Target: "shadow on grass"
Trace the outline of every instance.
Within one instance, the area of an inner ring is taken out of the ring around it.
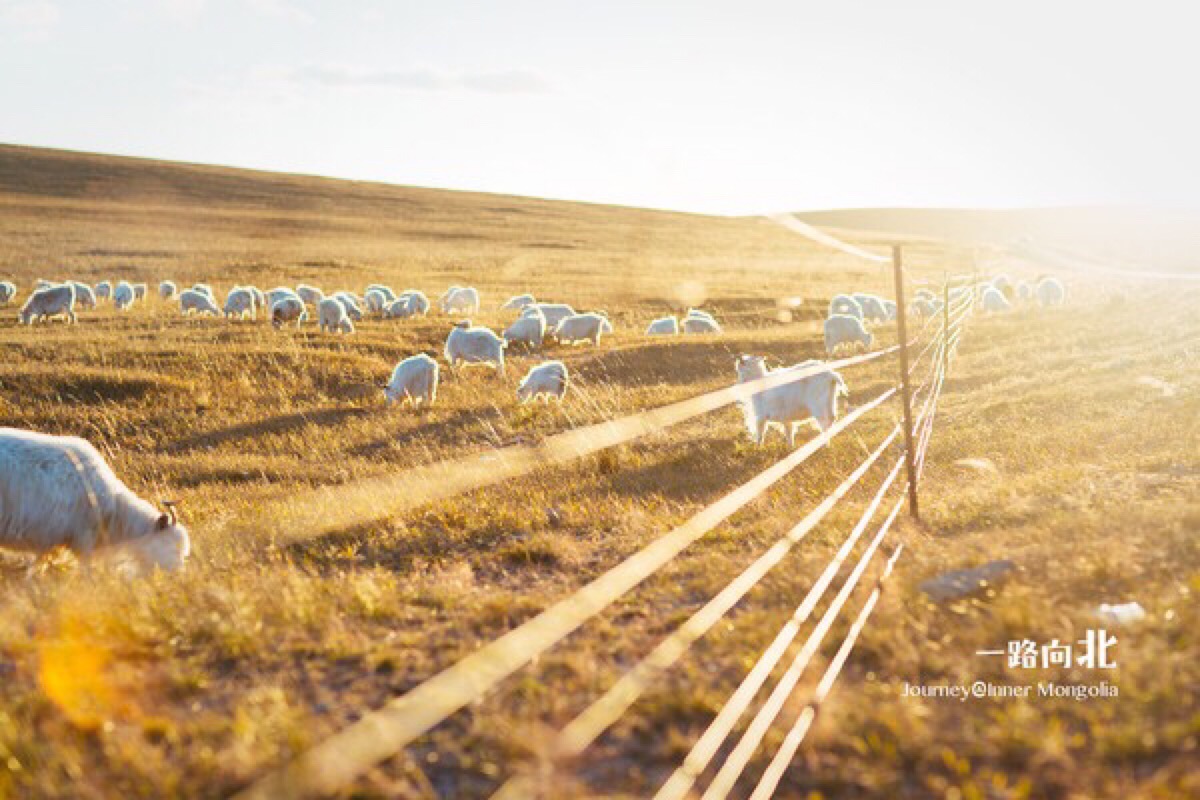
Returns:
[[[313,425],[320,427],[334,427],[349,419],[364,416],[372,412],[368,409],[352,407],[319,410],[281,415],[212,431],[205,432],[169,443],[161,449],[168,454],[215,447],[225,443],[276,433],[282,433]]]

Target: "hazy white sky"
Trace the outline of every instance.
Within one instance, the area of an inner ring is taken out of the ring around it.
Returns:
[[[0,0],[0,141],[447,187],[727,213],[856,206],[1009,206],[1120,203],[1196,208],[1200,134],[1198,14],[1193,3],[1028,1],[642,2],[405,2],[401,0]]]

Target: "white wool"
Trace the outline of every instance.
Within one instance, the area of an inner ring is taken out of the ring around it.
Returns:
[[[1039,303],[1043,307],[1061,306],[1065,301],[1066,291],[1062,283],[1054,277],[1045,277],[1038,282],[1036,289],[1036,296]]]
[[[115,307],[119,310],[128,310],[132,305],[136,298],[133,286],[125,281],[120,281],[113,291],[113,299]]]
[[[505,373],[504,351],[507,343],[487,327],[472,327],[470,321],[466,320],[457,324],[450,332],[445,345],[444,354],[451,367],[475,365],[494,367],[500,376]]]
[[[295,321],[297,328],[301,327],[302,323],[309,318],[303,302],[298,296],[292,295],[282,297],[274,302],[271,307],[271,323],[277,328],[288,322]]]
[[[852,296],[844,294],[838,294],[831,299],[828,312],[829,316],[838,315],[848,315],[853,316],[861,320],[864,318],[864,313],[862,308],[858,301]]]
[[[17,286],[10,281],[0,281],[0,306],[8,305],[15,297],[17,292]]]
[[[584,313],[564,318],[555,326],[553,336],[562,344],[572,344],[582,342],[590,342],[594,345],[598,345],[603,334],[612,333],[613,329],[609,320],[600,313]]]
[[[226,317],[235,317],[244,318],[248,315],[253,319],[257,317],[257,301],[253,291],[248,287],[237,286],[232,288],[228,294],[223,310]]]
[[[431,357],[425,354],[418,354],[402,360],[394,369],[388,384],[384,385],[385,405],[390,405],[395,402],[410,402],[414,405],[432,405],[435,401],[439,378],[439,368],[437,362]]]
[[[169,280],[165,280],[160,282],[158,289],[160,298],[168,300],[173,298],[177,293],[177,287],[175,283]]]
[[[646,329],[646,335],[675,335],[679,334],[680,328],[678,320],[673,316],[653,320]]]
[[[535,304],[536,300],[532,294],[521,294],[509,298],[500,308],[500,310],[522,310],[528,306]]]
[[[23,324],[29,324],[59,316],[64,316],[69,324],[76,323],[76,317],[74,312],[75,298],[74,286],[66,284],[38,289],[31,294],[19,313],[19,321]]]
[[[682,327],[683,333],[693,335],[698,334],[721,333],[721,328],[718,322],[710,316],[706,314],[697,315],[689,312],[689,316],[685,317],[682,323]]]
[[[1011,304],[1000,290],[989,285],[983,292],[981,300],[981,306],[984,311],[994,313],[1006,311],[1011,309]]]
[[[202,291],[194,289],[189,289],[182,292],[179,296],[181,313],[186,316],[193,313],[200,314],[210,314],[217,316],[221,313],[212,297]]]
[[[523,313],[528,313],[531,309],[535,308],[542,314],[546,321],[547,329],[552,330],[564,319],[576,314],[575,310],[570,306],[566,304],[556,303],[534,303],[524,309]]]
[[[97,305],[97,300],[94,291],[88,284],[77,281],[69,281],[68,283],[74,288],[75,296],[75,304],[77,308],[88,309],[94,309]]]
[[[350,334],[354,332],[353,323],[339,299],[330,297],[322,299],[318,304],[318,318],[320,330],[325,331]]]
[[[503,331],[503,337],[509,345],[521,344],[531,348],[539,348],[543,346],[546,329],[546,318],[534,307],[531,313],[524,313]]]
[[[769,428],[781,427],[788,437],[789,445],[794,445],[797,429],[802,424],[811,421],[821,431],[827,430],[837,418],[837,396],[847,394],[845,383],[839,374],[831,369],[755,392],[750,399],[742,403],[747,428],[756,442],[761,445]],[[768,370],[763,356],[742,355],[736,361],[737,383],[744,383],[758,379],[770,374],[807,369],[823,362],[809,361],[779,370]]]
[[[553,399],[561,402],[567,390],[569,382],[569,374],[566,366],[563,362],[555,360],[543,362],[531,368],[518,386],[516,394],[520,402],[525,403],[539,399],[546,401]]]
[[[372,291],[376,291],[380,293],[384,296],[384,300],[388,303],[394,302],[398,295],[388,286],[381,284],[369,284],[364,291],[364,297]]]
[[[474,287],[451,287],[442,297],[440,303],[442,314],[476,314],[480,307],[480,294]]]
[[[295,289],[297,295],[302,299],[305,304],[316,307],[325,297],[323,291],[318,288],[302,284]]]
[[[827,353],[832,354],[843,345],[863,344],[864,348],[869,349],[873,341],[873,335],[867,331],[863,324],[862,320],[850,315],[837,314],[826,319],[824,325],[824,342]]]

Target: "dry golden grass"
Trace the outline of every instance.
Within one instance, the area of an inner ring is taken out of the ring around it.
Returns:
[[[356,288],[375,280],[436,293],[452,282],[479,285],[489,310],[519,290],[610,312],[619,332],[598,348],[550,349],[569,363],[577,384],[562,408],[519,407],[512,390],[531,358],[516,357],[505,380],[481,372],[446,378],[433,410],[385,412],[376,385],[403,355],[439,348],[451,320],[365,321],[351,338],[218,320],[186,320],[155,298],[129,313],[85,312],[78,326],[16,327],[11,308],[0,321],[0,423],[86,436],[109,455],[119,474],[146,497],[176,497],[194,534],[195,558],[184,573],[131,582],[109,570],[60,567],[27,579],[24,558],[0,554],[0,797],[222,797],[551,604],[786,454],[783,441],[752,447],[733,408],[579,462],[309,542],[272,542],[246,521],[269,500],[560,431],[727,385],[736,352],[764,352],[789,362],[819,355],[819,318],[830,293],[847,287],[886,290],[886,275],[767,223],[124,161],[0,148],[0,273],[27,287],[36,276],[257,283]],[[944,397],[924,489],[925,526],[903,525],[911,545],[834,695],[781,788],[785,796],[863,797],[1177,797],[1196,793],[1198,652],[1195,592],[1200,591],[1196,292],[1075,284],[1068,309],[972,320]],[[820,454],[559,647],[347,790],[361,796],[482,797],[540,755],[551,731],[567,721],[839,483],[897,418],[893,403]],[[546,786],[549,796],[646,795],[664,780],[836,549],[888,464],[880,464],[840,508],[581,759]],[[1119,635],[1118,699],[954,702],[901,698],[902,683],[1014,677],[972,653],[1014,638],[1079,638],[1096,603],[1138,599],[1150,618]],[[915,586],[938,571],[1012,557],[1020,573],[985,597],[950,605],[930,605]],[[726,336],[665,342],[639,335],[649,318],[701,298],[727,322]],[[857,404],[889,384],[896,366],[888,361],[846,373]],[[916,242],[912,258],[931,275],[962,267],[961,255]],[[995,475],[954,465],[961,458],[989,458]],[[803,298],[791,321],[780,319],[780,299]],[[1175,386],[1174,397],[1138,381],[1146,375]],[[478,321],[498,327],[507,318],[487,310]]]

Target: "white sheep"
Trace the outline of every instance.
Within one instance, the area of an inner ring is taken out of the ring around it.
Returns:
[[[501,377],[505,372],[504,352],[506,345],[505,340],[486,327],[473,327],[469,319],[456,324],[449,334],[445,344],[444,352],[447,362],[453,367],[476,365],[493,367]]]
[[[883,322],[888,320],[888,314],[884,300],[878,296],[866,293],[855,293],[853,297],[861,307],[863,319],[873,322]]]
[[[172,281],[168,280],[164,280],[159,283],[158,290],[160,298],[164,300],[169,300],[175,297],[178,291],[176,284]]]
[[[933,316],[938,311],[938,306],[935,300],[924,296],[919,296],[909,305],[909,313],[914,316],[920,318],[925,318]]]
[[[0,428],[0,546],[45,555],[64,547],[83,559],[97,550],[115,546],[133,555],[141,565],[171,570],[182,566],[190,551],[189,534],[169,506],[165,514],[132,492],[114,473],[99,452],[87,441],[74,437],[62,437],[9,428]]]
[[[423,292],[413,289],[408,289],[397,295],[397,299],[406,298],[408,304],[407,308],[409,316],[424,316],[428,314],[430,307],[430,302],[427,296]]]
[[[762,445],[769,427],[780,427],[788,437],[789,446],[794,446],[798,426],[811,421],[821,431],[827,430],[838,417],[837,397],[849,394],[841,375],[832,370],[827,370],[758,391],[742,403],[747,429],[757,444]],[[763,356],[741,355],[736,362],[737,382],[741,384],[783,372],[804,370],[823,363],[813,360],[778,370],[768,370]],[[847,315],[834,315],[854,319],[858,319]]]
[[[410,304],[411,296],[399,295],[396,300],[385,306],[383,313],[383,319],[405,319],[413,315],[413,310]]]
[[[271,305],[270,318],[273,326],[277,328],[281,327],[288,322],[295,321],[297,329],[309,318],[303,301],[295,294],[282,296]]]
[[[560,361],[555,360],[543,362],[531,368],[518,386],[516,392],[519,402],[526,403],[539,399],[545,402],[554,399],[561,403],[569,385],[569,375],[566,365]]]
[[[932,301],[936,299],[937,295],[931,290],[927,288],[920,288],[915,291],[914,300],[925,299]]]
[[[684,334],[692,335],[716,333],[721,333],[721,328],[718,322],[710,315],[706,313],[690,310],[687,316],[683,319],[682,326],[682,330]]]
[[[321,301],[325,298],[323,291],[318,288],[304,284],[300,284],[295,290],[296,294],[303,300],[305,304],[317,307]]]
[[[546,329],[546,319],[536,307],[531,307],[503,331],[503,336],[509,346],[516,344],[521,344],[531,349],[537,349],[543,346]]]
[[[343,307],[350,319],[355,322],[361,321],[363,317],[363,313],[355,296],[348,292],[340,291],[333,295],[333,298],[339,302]]]
[[[389,382],[383,385],[386,407],[396,402],[410,402],[415,406],[423,404],[429,407],[435,402],[439,379],[439,366],[433,358],[424,353],[405,358],[394,368]]]
[[[1061,282],[1055,278],[1051,277],[1044,277],[1038,283],[1036,289],[1036,296],[1041,307],[1061,306],[1065,301],[1066,292],[1065,288]]]
[[[303,305],[303,300],[289,287],[279,286],[265,292],[263,305],[264,309],[268,310],[273,307],[275,303],[285,298],[293,298]]]
[[[266,296],[264,292],[256,286],[252,285],[249,285],[243,288],[248,289],[254,296],[256,309],[266,310],[268,306],[267,305]]]
[[[999,291],[1007,297],[1012,288],[1012,281],[1007,274],[999,274],[990,280],[990,286]]]
[[[38,289],[31,294],[18,314],[21,323],[30,325],[39,320],[46,320],[58,316],[65,316],[69,325],[77,321],[74,311],[75,299],[74,286],[65,284]]]
[[[318,319],[321,332],[325,331],[350,334],[354,332],[354,326],[342,303],[336,298],[322,298],[318,305]]]
[[[219,316],[221,312],[211,296],[201,291],[194,289],[188,289],[179,294],[180,311],[185,317],[194,314],[210,314],[214,316]]]
[[[147,293],[147,284],[143,282],[132,284],[133,288],[135,300],[143,300]]]
[[[1016,285],[1016,296],[1019,302],[1026,304],[1031,302],[1034,297],[1034,288],[1028,281],[1020,280]]]
[[[646,335],[678,335],[680,331],[679,321],[673,316],[653,320],[646,329]]]
[[[216,296],[213,289],[208,283],[195,283],[191,288],[196,291],[206,294],[213,300],[215,305]]]
[[[375,314],[383,314],[389,303],[388,299],[384,292],[377,288],[371,288],[366,292],[364,301],[368,313]]]
[[[532,294],[522,294],[510,297],[504,304],[500,306],[500,310],[522,310],[528,306],[535,304],[536,300]]]
[[[829,316],[838,315],[848,315],[853,316],[861,320],[864,316],[863,310],[860,304],[854,297],[844,294],[838,294],[831,299],[828,312]]]
[[[117,310],[129,310],[136,298],[133,286],[125,281],[120,281],[113,291],[113,298],[114,304]]]
[[[594,345],[598,345],[603,334],[613,332],[612,325],[605,315],[598,313],[583,313],[562,319],[553,330],[553,336],[560,344],[574,344],[584,342],[590,342]]]
[[[1001,290],[998,289],[993,286],[988,286],[983,292],[981,299],[981,307],[985,312],[994,313],[1007,311],[1011,309],[1011,305]]]
[[[862,344],[866,350],[871,347],[873,340],[873,335],[865,329],[862,319],[846,314],[836,314],[827,318],[824,323],[824,342],[827,353],[831,355],[844,345],[852,348],[856,344]]]
[[[15,297],[17,293],[17,287],[12,281],[0,281],[0,307],[8,305]]]
[[[564,319],[576,314],[575,310],[568,304],[539,302],[526,307],[523,312],[527,312],[530,308],[535,308],[542,313],[546,321],[547,329],[552,330]]]
[[[77,281],[67,281],[75,290],[75,304],[77,308],[90,309],[95,309],[97,305],[97,300],[93,290],[90,285]]]
[[[397,294],[388,286],[381,284],[370,284],[364,291],[364,297],[372,291],[378,291],[383,295],[386,302],[389,303],[394,302],[397,298]]]
[[[252,319],[257,319],[257,301],[253,292],[249,287],[235,286],[228,293],[223,310],[226,318],[235,317],[243,320],[247,315]]]
[[[105,280],[97,283],[94,288],[95,295],[99,299],[109,299],[112,295],[112,285],[110,281]]]
[[[440,306],[443,314],[473,314],[478,313],[480,306],[480,296],[478,290],[473,287],[452,287],[440,298]]]

